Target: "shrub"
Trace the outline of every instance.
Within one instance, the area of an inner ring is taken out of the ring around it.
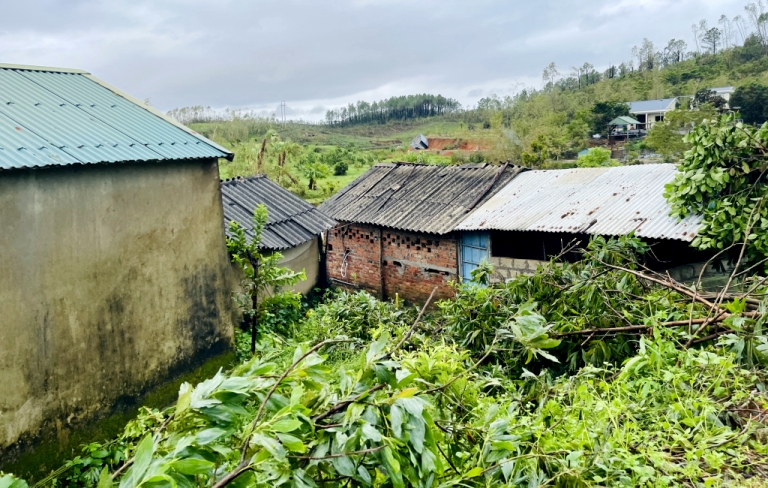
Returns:
[[[340,161],[335,164],[333,168],[334,170],[334,175],[338,176],[342,176],[347,174],[348,169],[348,165],[345,161]]]

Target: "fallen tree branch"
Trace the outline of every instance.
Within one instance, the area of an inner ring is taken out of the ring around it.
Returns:
[[[378,447],[357,451],[347,452],[335,454],[330,455],[321,457],[303,456],[288,456],[288,457],[301,460],[311,460],[309,461],[332,459],[351,456],[356,455],[363,455],[380,451],[386,448],[386,444]]]
[[[246,433],[245,439],[241,451],[241,463],[245,461],[250,442],[251,434],[254,430],[269,400],[280,384],[302,361],[315,352],[325,346],[332,343],[349,342],[353,340],[345,339],[331,339],[322,341],[311,348],[299,358],[290,365],[276,381],[263,400],[258,411]]]
[[[414,323],[408,331],[394,347],[390,354],[400,349],[401,346],[407,342],[415,331],[422,317],[428,306],[432,300],[439,287],[435,286],[432,291],[426,302],[419,313]]]
[[[324,413],[312,419],[316,422],[320,421],[333,415],[345,409],[349,405],[358,401],[364,398],[370,394],[382,389],[388,385],[385,383],[381,383],[363,392],[348,400],[343,401],[337,404],[332,408]]]

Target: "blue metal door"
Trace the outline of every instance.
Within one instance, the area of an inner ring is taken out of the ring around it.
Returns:
[[[489,233],[476,232],[474,233],[463,233],[461,239],[461,275],[463,279],[467,281],[471,279],[471,272],[478,267],[483,260],[487,261],[489,257]]]

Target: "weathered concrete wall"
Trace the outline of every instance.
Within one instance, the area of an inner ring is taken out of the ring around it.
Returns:
[[[225,247],[217,161],[207,161],[137,164],[116,164],[0,172],[0,393],[0,465],[40,439],[65,438],[71,430],[148,391],[168,377],[203,362],[208,357],[232,347],[231,295],[227,285],[228,259]]]
[[[291,289],[302,294],[307,294],[317,285],[320,271],[319,237],[293,248],[280,251],[283,256],[280,264],[296,272],[305,271],[306,276],[306,280],[298,283]]]
[[[491,283],[503,283],[508,280],[524,274],[533,274],[538,267],[549,262],[529,259],[520,259],[497,257],[489,257],[489,262],[494,268],[494,272],[491,278]]]
[[[412,233],[358,224],[341,224],[328,232],[328,251],[326,257],[328,277],[333,285],[355,289],[364,289],[379,297],[394,299],[396,293],[403,299],[423,303],[437,285],[436,299],[452,297],[455,293],[449,282],[457,280],[457,240],[451,237]],[[343,261],[346,253],[346,267]]]

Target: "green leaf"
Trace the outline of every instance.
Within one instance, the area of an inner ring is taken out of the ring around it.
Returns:
[[[219,428],[220,427],[213,427],[199,432],[196,436],[197,444],[202,445],[207,445],[213,443],[230,435],[233,433],[231,430]]]
[[[215,467],[214,463],[203,459],[191,458],[183,459],[176,460],[171,463],[171,467],[182,474],[189,475],[194,475],[207,474]]]
[[[283,447],[278,441],[273,438],[266,436],[262,434],[257,433],[252,436],[252,445],[259,445],[263,447],[275,458],[279,460],[284,460],[286,455],[285,449]]]
[[[301,427],[302,422],[295,417],[291,416],[287,416],[280,419],[272,425],[272,430],[277,432],[286,433],[291,432]]]
[[[475,467],[469,471],[464,474],[464,478],[474,478],[481,475],[483,471],[484,470],[480,467]]]
[[[152,435],[148,433],[138,445],[136,451],[133,465],[129,470],[130,476],[126,476],[126,478],[130,478],[134,485],[138,485],[142,480],[151,462],[154,449],[154,443]]]
[[[331,462],[338,473],[343,476],[350,477],[354,477],[356,472],[355,463],[347,456],[341,456],[343,457],[332,458]]]
[[[400,463],[396,460],[390,447],[387,447],[382,450],[381,458],[386,470],[390,477],[394,488],[404,488],[404,484],[400,468]]]
[[[396,403],[390,409],[390,419],[392,431],[396,438],[402,439],[402,435],[403,413]]]
[[[111,476],[109,472],[108,466],[104,466],[100,474],[98,482],[97,488],[112,488],[113,485]],[[2,480],[0,480],[0,486],[2,486]]]
[[[288,434],[276,434],[281,443],[289,450],[295,452],[303,453],[307,451],[305,444],[298,438]]]
[[[366,355],[366,363],[371,363],[375,358],[379,356],[386,346],[389,340],[389,336],[386,331],[381,333],[378,339],[371,344],[368,351]]]
[[[362,426],[361,430],[362,434],[362,438],[365,440],[369,440],[375,443],[381,442],[382,438],[381,433],[377,430],[375,426],[374,426],[369,423],[365,422]]]

